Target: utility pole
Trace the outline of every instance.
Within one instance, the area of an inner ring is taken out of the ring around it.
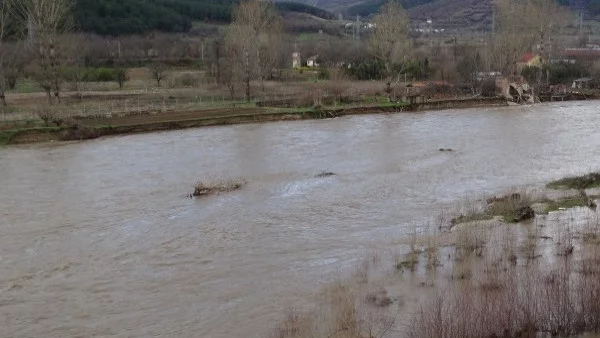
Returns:
[[[492,37],[495,36],[495,9],[493,9],[492,14]]]
[[[571,0],[570,2],[570,6],[578,11],[578,30],[581,35],[583,28],[583,26],[584,13],[586,6],[586,0]]]
[[[355,39],[358,40],[360,40],[360,18],[358,14],[356,17],[356,24],[355,22],[356,32]]]
[[[426,22],[429,28],[428,30],[429,30],[428,34],[429,40],[429,45],[432,46],[433,46],[433,21],[430,19],[429,18]]]
[[[244,47],[245,59],[245,74],[246,94],[246,101],[249,102],[250,100],[250,69],[249,58],[249,54],[248,50]]]

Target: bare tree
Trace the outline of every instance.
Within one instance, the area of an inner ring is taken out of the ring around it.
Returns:
[[[11,67],[8,67],[7,62],[8,56],[6,52],[4,41],[8,23],[10,12],[10,2],[6,0],[0,0],[0,101],[2,104],[2,106],[6,106],[5,88],[7,81],[7,73]]]
[[[259,38],[259,49],[257,54],[258,64],[258,75],[261,81],[262,91],[265,91],[264,81],[269,80],[273,78],[274,70],[279,67],[280,53],[278,46],[284,45],[281,35],[273,33],[275,34],[264,35]],[[276,32],[278,28],[274,28]]]
[[[569,17],[568,10],[559,6],[555,0],[496,0],[495,6],[498,16],[496,31],[498,32],[493,41],[493,55],[495,59],[493,63],[507,74],[516,75],[518,58],[527,51],[535,51],[539,53],[543,61],[548,61],[552,37],[567,21]]]
[[[11,15],[10,10],[10,0],[0,0],[0,101],[2,112],[7,105],[6,98],[6,89],[15,89],[18,77],[23,71],[25,64],[28,60],[27,55],[22,49],[22,41],[16,40],[19,36],[20,31],[14,24],[14,19]]]
[[[232,101],[235,97],[236,89],[236,85],[240,83],[245,74],[245,65],[239,62],[235,62],[236,60],[240,60],[244,57],[241,54],[243,51],[228,42],[223,49],[224,57],[217,60],[218,68],[219,69],[218,78],[219,83],[226,86],[230,94]]]
[[[63,48],[64,39],[60,40],[61,35],[71,30],[73,22],[71,12],[75,4],[75,0],[19,0],[13,2],[12,8],[15,15],[27,27],[31,49],[37,54],[36,61],[37,65],[36,69],[35,76],[39,83],[46,93],[50,104],[52,103],[52,91],[60,103],[61,66],[64,61]]]
[[[220,73],[221,65],[221,61],[223,57],[223,52],[222,54],[223,46],[223,37],[218,35],[211,44],[212,48],[212,53],[210,54],[212,59],[211,66],[211,74],[216,83],[221,83],[221,71]]]
[[[406,13],[402,7],[397,1],[390,0],[383,5],[373,19],[374,29],[370,38],[370,50],[374,57],[382,62],[385,66],[386,78],[386,91],[391,99],[392,88],[391,84],[393,80],[402,70],[397,67],[398,64],[406,61],[410,43],[408,38],[409,28],[409,19]]]
[[[123,62],[118,62],[115,68],[115,80],[118,84],[119,85],[119,89],[123,89],[125,82],[129,81],[128,71],[126,67],[124,66]]]
[[[161,85],[161,81],[165,79],[166,77],[166,72],[168,69],[167,65],[163,62],[159,60],[155,60],[150,66],[150,70],[153,77],[156,81],[157,82],[157,86],[160,87]]]
[[[82,99],[82,93],[80,92],[85,90],[84,85],[86,75],[85,58],[86,58],[88,45],[86,37],[82,35],[70,35],[61,37],[67,41],[64,44],[63,51],[64,65],[68,66],[68,71],[63,76],[67,82],[68,80],[73,87],[69,89],[76,92],[78,97]]]
[[[247,101],[251,99],[251,80],[258,79],[264,81],[272,71],[277,62],[277,57],[275,51],[281,29],[281,23],[277,12],[269,1],[250,0],[241,3],[235,7],[233,14],[233,21],[225,37],[229,57],[230,67],[236,68],[243,67],[243,82],[246,88],[245,95]],[[232,75],[240,75],[235,70]]]
[[[23,49],[23,45],[21,41],[17,41],[9,44],[4,44],[0,53],[5,53],[4,56],[1,56],[4,69],[5,84],[7,88],[12,90],[16,88],[18,78],[22,75],[25,66],[28,61],[27,55]]]
[[[120,37],[117,41],[117,60],[115,66],[115,80],[118,84],[120,89],[123,89],[125,82],[129,80],[128,71],[125,65],[123,58]]]
[[[345,69],[342,67],[340,68],[332,68],[328,70],[329,76],[329,80],[328,84],[326,88],[328,92],[332,95],[337,103],[342,103],[346,97],[345,97],[348,93],[349,87],[350,87],[347,81],[348,77]]]
[[[474,84],[475,80],[475,73],[482,70],[483,66],[481,56],[478,50],[472,49],[474,50],[466,50],[462,55],[460,59],[456,65],[456,71],[462,82],[470,87],[473,95],[477,95]]]
[[[352,43],[348,43],[348,41],[340,37],[326,36],[317,47],[317,51],[313,55],[318,55],[321,60],[321,65],[329,68],[334,67],[339,67],[348,64],[356,57],[361,58],[360,52],[357,47],[362,48],[360,45],[360,41],[356,41]]]

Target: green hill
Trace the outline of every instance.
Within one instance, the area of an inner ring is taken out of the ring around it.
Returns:
[[[470,27],[477,26],[482,27],[491,25],[491,10],[493,0],[482,0],[478,1],[468,0],[399,0],[403,7],[408,10],[409,14],[413,20],[420,20],[426,17],[441,24],[449,23],[449,27]],[[349,17],[353,17],[357,15],[364,17],[368,17],[378,11],[379,7],[387,0],[295,0],[299,2],[314,4],[319,7],[338,13],[342,13]],[[557,0],[561,5],[568,6],[574,10],[578,10],[583,7],[586,20],[600,20],[600,0]]]
[[[377,12],[382,5],[389,0],[369,0],[362,3],[348,7],[345,11],[346,14],[352,17],[358,15],[362,17],[366,17],[371,15]],[[433,2],[436,0],[400,0],[401,5],[406,9],[408,9]]]
[[[77,0],[74,15],[77,26],[81,31],[105,35],[117,35],[138,34],[152,31],[175,32],[185,32],[191,29],[193,21],[201,21],[215,23],[226,23],[231,21],[232,7],[239,0]],[[322,9],[300,3],[290,2],[282,2],[275,5],[281,11],[306,13],[324,19],[333,19],[333,14]]]

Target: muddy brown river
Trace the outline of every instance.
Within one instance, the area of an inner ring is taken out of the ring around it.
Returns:
[[[370,248],[392,246],[392,240],[433,220],[442,208],[450,208],[470,197],[500,192],[517,186],[536,186],[568,174],[577,174],[600,168],[600,101],[530,106],[346,117],[328,120],[229,126],[106,138],[85,142],[6,147],[0,153],[0,337],[264,337],[290,305],[303,304],[316,290]],[[243,190],[196,200],[186,198],[197,179],[243,177],[250,183]],[[334,171],[338,176],[314,178],[321,171]],[[454,152],[440,152],[438,148],[453,148]]]

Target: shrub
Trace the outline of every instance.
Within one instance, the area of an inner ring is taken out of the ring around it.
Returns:
[[[520,74],[525,78],[527,82],[531,84],[538,83],[541,76],[541,68],[533,66],[526,66],[528,67],[524,67]]]
[[[327,69],[323,68],[319,70],[318,75],[318,79],[323,80],[328,80],[330,77],[329,71]]]
[[[498,277],[494,271],[490,271],[479,287],[462,287],[458,285],[448,287],[445,291],[441,292],[430,302],[425,304],[416,312],[407,332],[409,337],[417,338],[426,337],[438,338],[453,337],[503,337],[576,336],[585,332],[596,332],[600,326],[600,281],[597,270],[587,268],[584,273],[578,273],[570,267],[571,261],[558,262],[549,273],[537,267],[532,268],[515,265],[504,265]],[[590,266],[597,265],[597,261],[590,261]]]
[[[485,97],[492,97],[496,96],[496,84],[495,79],[491,78],[490,79],[486,79],[480,82],[479,84],[479,88],[482,96]]]
[[[187,73],[185,73],[174,77],[169,80],[169,86],[172,87],[199,87],[199,86],[201,82],[201,78],[199,75],[195,74]]]
[[[53,116],[53,115],[49,109],[43,109],[37,112],[38,116],[42,121],[43,121],[45,126],[48,126]]]
[[[62,140],[80,140],[93,139],[102,136],[102,134],[99,130],[95,128],[91,128],[81,124],[75,123],[68,128],[63,131],[62,136]]]
[[[9,70],[6,75],[6,78],[5,83],[8,88],[8,89],[13,90],[15,89],[19,75],[19,73],[15,70]]]
[[[68,81],[95,82],[109,82],[116,81],[119,77],[119,69],[113,68],[90,68],[70,67],[62,70],[63,77]]]
[[[568,177],[555,181],[549,183],[546,187],[553,189],[586,189],[600,186],[600,173],[590,173],[585,175],[572,177]]]
[[[589,76],[589,70],[580,64],[573,64],[565,62],[558,63],[552,64],[544,68],[544,73],[548,72],[549,76],[548,80],[550,84],[555,84],[566,83],[570,82],[575,79],[587,76]]]
[[[114,69],[108,68],[93,68],[87,70],[84,77],[84,81],[91,82],[110,82],[115,81],[116,77]]]
[[[124,83],[129,80],[128,74],[127,73],[127,69],[122,67],[119,67],[115,69],[115,80],[119,85],[120,88],[123,88]]]
[[[349,75],[358,80],[379,80],[384,78],[385,71],[385,67],[382,62],[375,60],[363,60],[352,64],[352,65],[349,69]]]

